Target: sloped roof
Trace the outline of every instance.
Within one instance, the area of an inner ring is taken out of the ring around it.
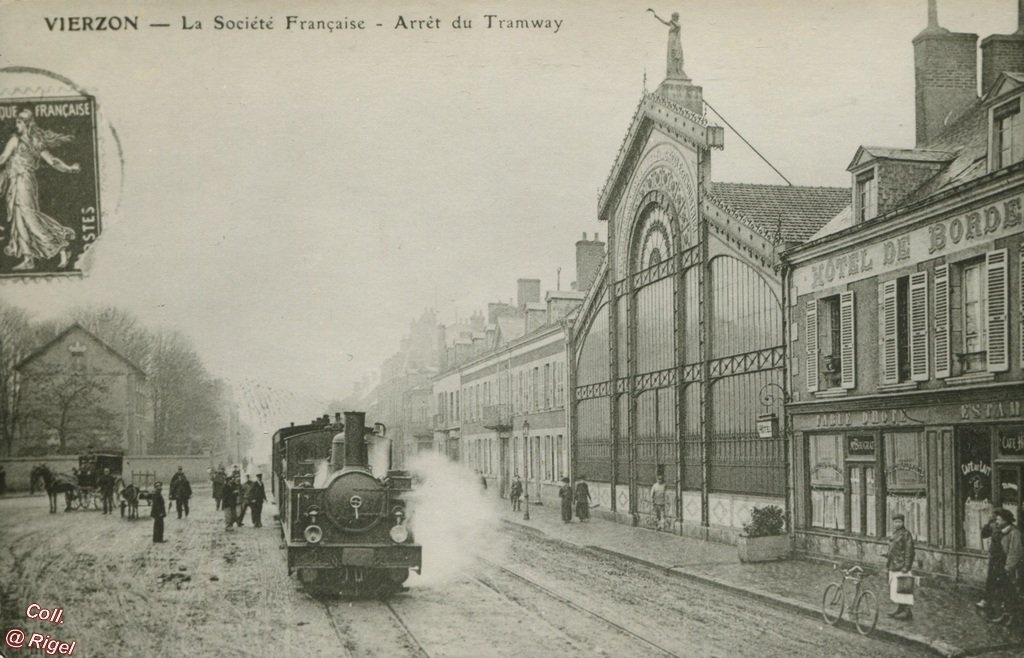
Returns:
[[[861,146],[848,167],[849,171],[869,160],[884,159],[911,162],[939,163],[952,161],[956,156],[954,152],[942,150],[893,148],[872,146]]]
[[[524,335],[525,331],[525,319],[521,316],[504,316],[497,318],[498,329],[500,333],[499,342],[509,342]]]
[[[75,322],[59,333],[56,337],[39,347],[15,365],[15,369],[19,370],[38,357],[46,352],[55,344],[60,341],[73,331],[77,330],[83,333],[94,341],[114,356],[139,373],[145,376],[144,370],[132,361],[116,350],[107,343],[78,323]]]
[[[907,205],[924,199],[946,188],[955,186],[986,174],[987,170],[988,128],[988,112],[986,104],[980,100],[973,103],[950,125],[924,146],[928,149],[947,150],[956,153],[956,157],[943,169],[908,197],[901,205]]]
[[[747,222],[767,237],[777,237],[784,242],[803,242],[820,229],[843,209],[851,203],[851,192],[850,188],[827,187],[785,186],[760,184],[711,182],[708,192],[710,198],[740,219]]]

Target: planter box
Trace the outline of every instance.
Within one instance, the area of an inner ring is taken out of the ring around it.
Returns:
[[[756,537],[748,537],[741,534],[738,538],[738,554],[740,562],[760,562],[787,559],[791,551],[791,538],[787,535],[783,535]]]

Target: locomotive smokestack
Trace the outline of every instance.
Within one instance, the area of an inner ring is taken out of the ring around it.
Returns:
[[[349,467],[367,467],[367,463],[364,434],[365,430],[365,412],[345,412],[344,443],[344,466]]]

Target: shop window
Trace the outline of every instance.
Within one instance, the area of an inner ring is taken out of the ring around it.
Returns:
[[[845,530],[845,498],[842,435],[814,435],[809,437],[809,459],[811,510],[811,526],[819,528]]]
[[[927,462],[926,445],[922,434],[917,432],[894,432],[884,434],[886,481],[886,519],[890,518],[897,513],[904,513],[906,526],[918,542],[928,543],[927,478],[926,468]]]
[[[962,504],[959,512],[960,522],[959,545],[972,550],[987,550],[987,546],[981,537],[981,530],[990,518],[990,506],[993,499],[992,458],[992,449],[989,431],[983,428],[958,428],[957,471],[959,478],[959,493]]]

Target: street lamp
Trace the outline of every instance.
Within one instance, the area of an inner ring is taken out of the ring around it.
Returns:
[[[529,505],[529,485],[532,463],[530,459],[530,450],[529,427],[528,421],[524,420],[522,428],[525,442],[524,454],[526,458],[525,472],[526,476],[525,489],[525,506],[523,520],[530,520]]]

